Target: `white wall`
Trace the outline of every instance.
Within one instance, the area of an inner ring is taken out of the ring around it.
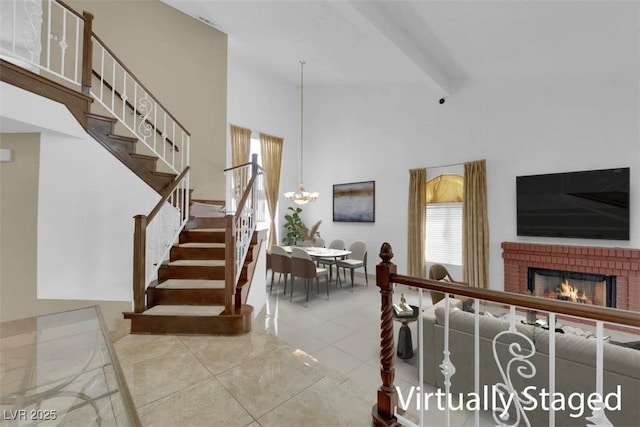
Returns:
[[[231,55],[228,59],[228,109],[227,114],[229,123],[251,129],[256,137],[260,132],[284,138],[283,153],[279,196],[279,211],[276,216],[279,228],[287,207],[292,204],[284,199],[283,193],[287,191],[295,191],[299,184],[300,112],[299,88],[260,72],[250,65],[239,61]],[[283,238],[280,230],[278,236],[279,241]],[[297,63],[293,62],[292,67],[296,67]],[[227,135],[230,129],[227,125]]]
[[[148,214],[159,199],[159,195],[91,137],[73,139],[63,136],[42,134],[41,145],[38,217],[38,298],[124,300],[132,301],[133,217],[138,214]]]
[[[60,104],[3,83],[0,87],[2,101],[0,111],[4,132],[10,126],[12,132],[40,132],[40,147],[37,220],[37,298],[42,299],[132,301],[132,269],[133,215],[149,213],[160,196],[84,131],[66,108]]]
[[[605,79],[596,79],[586,75],[561,78],[513,79],[475,81],[464,86],[442,105],[424,88],[407,85],[364,87],[305,87],[305,106],[309,118],[305,127],[306,185],[321,193],[321,199],[305,208],[305,215],[310,221],[323,220],[321,231],[325,239],[365,240],[369,247],[369,273],[375,271],[381,244],[386,241],[392,245],[399,273],[406,272],[406,236],[408,169],[487,159],[490,242],[490,282],[493,289],[503,289],[503,268],[500,243],[504,241],[532,241],[546,243],[630,247],[640,247],[640,195],[639,90],[637,76],[609,76]],[[527,238],[516,236],[515,177],[519,175],[631,166],[631,241],[616,241],[573,239]],[[376,180],[376,223],[332,223],[332,184]]]

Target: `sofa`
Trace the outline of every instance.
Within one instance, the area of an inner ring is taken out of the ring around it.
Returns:
[[[564,410],[555,410],[555,426],[583,426],[590,425],[586,418],[593,416],[586,403],[589,394],[595,392],[596,370],[596,340],[558,331],[555,335],[556,361],[555,392],[563,394],[555,400],[557,405],[564,404]],[[604,369],[603,376],[604,394],[620,391],[620,410],[604,411],[614,426],[640,426],[640,350],[605,342],[603,351]],[[463,398],[474,394],[474,313],[465,310],[462,301],[450,298],[449,343],[450,358],[457,372],[451,377],[451,392],[456,396],[463,392]],[[549,426],[549,414],[541,406],[544,400],[549,406],[549,397],[539,397],[542,389],[549,391],[549,330],[516,321],[516,330],[526,336],[535,344],[535,354],[530,358],[537,371],[532,378],[524,378],[516,372],[516,365],[511,368],[511,376],[515,390],[521,391],[529,387],[528,395],[536,399],[536,409],[528,396],[525,413],[532,426]],[[438,389],[445,391],[444,377],[439,366],[443,361],[444,342],[445,300],[433,306],[423,312],[423,351],[424,381]],[[480,399],[484,408],[483,387],[504,382],[493,356],[493,339],[499,333],[509,329],[508,320],[482,313],[479,317],[480,373]],[[516,342],[521,345],[524,353],[531,347],[524,339],[512,334],[506,334],[497,339],[496,351],[505,372],[507,362],[513,358],[509,352],[509,344]],[[615,395],[611,395],[609,403],[613,407],[616,402]],[[581,404],[580,399],[584,399],[584,412],[580,413]],[[512,424],[516,410],[510,412]],[[559,326],[563,320],[557,320]]]

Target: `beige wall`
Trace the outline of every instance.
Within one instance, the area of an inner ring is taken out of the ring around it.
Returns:
[[[128,311],[132,308],[130,302],[112,302],[69,300],[37,300],[37,223],[40,134],[0,134],[0,147],[13,150],[13,162],[0,163],[0,322],[95,305],[100,305],[109,330],[115,330],[117,319],[122,319],[122,311]]]
[[[194,190],[193,198],[224,200],[224,174],[226,151],[227,65],[227,35],[220,32],[156,0],[140,1],[96,0],[90,1],[71,0],[66,3],[79,12],[88,11],[94,15],[93,30],[191,134],[191,186]]]

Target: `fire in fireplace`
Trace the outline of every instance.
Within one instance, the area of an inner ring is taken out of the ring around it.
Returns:
[[[616,307],[616,292],[615,288],[616,282],[616,277],[599,274],[573,272],[535,268],[528,267],[528,281],[527,285],[530,293],[536,296],[573,302],[609,307]]]

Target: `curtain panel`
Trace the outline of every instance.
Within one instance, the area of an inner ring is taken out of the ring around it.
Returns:
[[[278,243],[275,221],[279,190],[283,144],[283,139],[281,138],[261,133],[260,138],[261,146],[262,166],[265,171],[265,190],[267,205],[270,216],[268,243],[267,250]]]
[[[244,164],[250,161],[249,155],[250,153],[250,144],[251,130],[249,129],[233,125],[230,125],[231,153],[231,158],[232,166],[236,166]],[[240,199],[248,183],[250,176],[250,168],[240,168],[232,172],[233,182],[233,195],[236,202]]]
[[[427,172],[425,167],[421,169],[413,169],[409,171],[410,175],[408,198],[408,224],[407,247],[407,275],[421,278],[425,278],[425,240],[426,218],[426,182]]]
[[[483,288],[488,288],[489,250],[489,237],[487,205],[486,160],[477,161],[464,163],[463,232],[463,281],[472,286]]]

